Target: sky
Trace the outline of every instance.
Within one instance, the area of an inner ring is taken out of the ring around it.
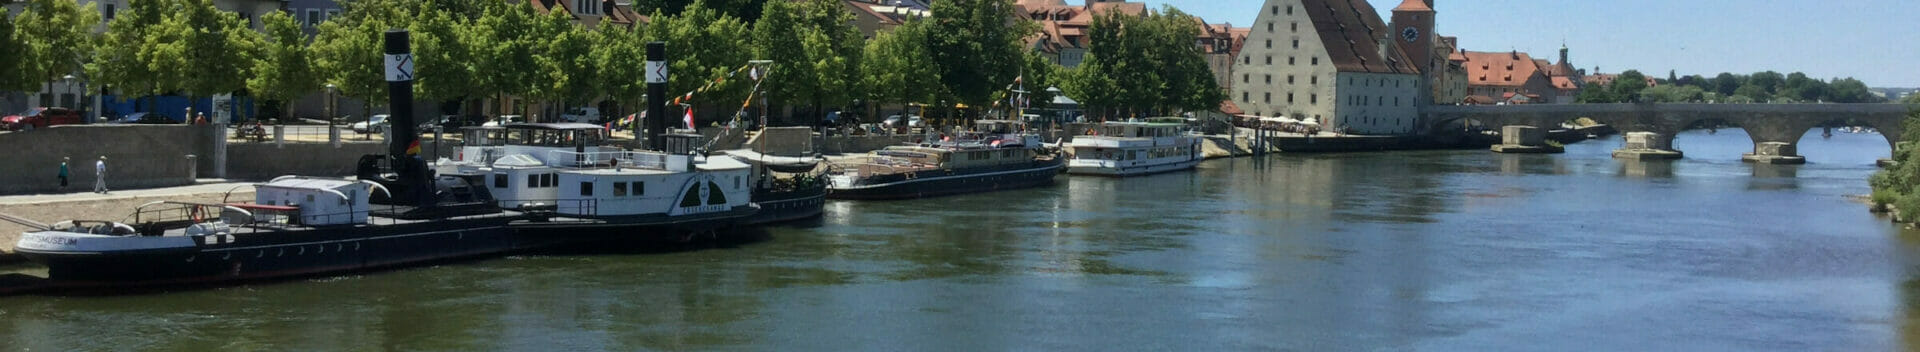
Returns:
[[[1570,50],[1570,60],[1576,67],[1613,73],[1635,68],[1649,75],[1664,77],[1670,69],[1681,75],[1698,74],[1709,77],[1722,72],[1747,73],[1770,70],[1786,73],[1800,71],[1817,78],[1855,77],[1874,87],[1920,87],[1920,28],[1912,15],[1920,12],[1920,1],[1906,0],[1436,0],[1436,33],[1459,37],[1462,48],[1472,51],[1521,51],[1554,61],[1563,42]],[[1264,0],[1132,0],[1146,3],[1155,9],[1168,4],[1213,23],[1229,22],[1238,27],[1252,27]],[[1399,0],[1368,0],[1386,21]]]

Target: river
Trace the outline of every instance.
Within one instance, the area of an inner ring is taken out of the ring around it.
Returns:
[[[1686,132],[1674,142],[1689,158],[1671,162],[1626,162],[1609,158],[1620,137],[1572,144],[1560,155],[1502,155],[1479,150],[1303,155],[1213,160],[1190,172],[1124,179],[1066,177],[1050,188],[895,202],[832,202],[820,221],[749,235],[758,239],[671,251],[530,255],[366,274],[166,293],[104,297],[0,296],[0,350],[134,349],[165,350],[1070,350],[1899,350],[1920,346],[1919,236],[1901,231],[1846,197],[1869,192],[1865,180],[1889,148],[1878,134],[1807,135],[1800,147],[1808,166],[1743,165],[1738,156],[1752,145],[1739,129]]]

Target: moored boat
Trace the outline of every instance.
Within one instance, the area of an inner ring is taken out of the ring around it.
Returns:
[[[1205,158],[1201,153],[1201,137],[1185,131],[1185,124],[1168,122],[1106,122],[1093,127],[1091,133],[1075,137],[1069,145],[1073,156],[1067,167],[1069,174],[1115,176],[1132,176],[1191,169]]]
[[[1022,132],[1020,122],[1000,120],[981,120],[975,131],[919,145],[888,146],[856,161],[836,163],[827,177],[829,182],[828,199],[904,199],[1025,188],[1052,184],[1063,164],[1061,159],[1035,136]]]

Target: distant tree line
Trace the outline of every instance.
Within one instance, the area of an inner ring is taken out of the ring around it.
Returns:
[[[1636,70],[1628,70],[1616,76],[1609,85],[1591,84],[1583,88],[1576,101],[1587,103],[1652,102],[1783,103],[1883,103],[1886,99],[1872,94],[1864,83],[1851,77],[1823,81],[1799,72],[1783,75],[1774,71],[1765,71],[1746,75],[1723,73],[1711,78],[1699,75],[1677,76],[1670,71],[1667,79],[1655,79],[1656,84],[1650,87],[1646,75]]]

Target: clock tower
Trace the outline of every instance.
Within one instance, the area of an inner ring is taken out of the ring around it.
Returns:
[[[1431,0],[1406,0],[1391,11],[1391,37],[1401,51],[1409,57],[1415,67],[1419,68],[1423,82],[1434,82],[1437,74],[1445,69],[1445,57],[1441,57],[1439,62],[1435,62],[1433,49],[1435,45],[1434,22],[1436,13],[1432,7]],[[1422,93],[1422,104],[1431,99]],[[1422,92],[1429,91],[1422,88]]]

